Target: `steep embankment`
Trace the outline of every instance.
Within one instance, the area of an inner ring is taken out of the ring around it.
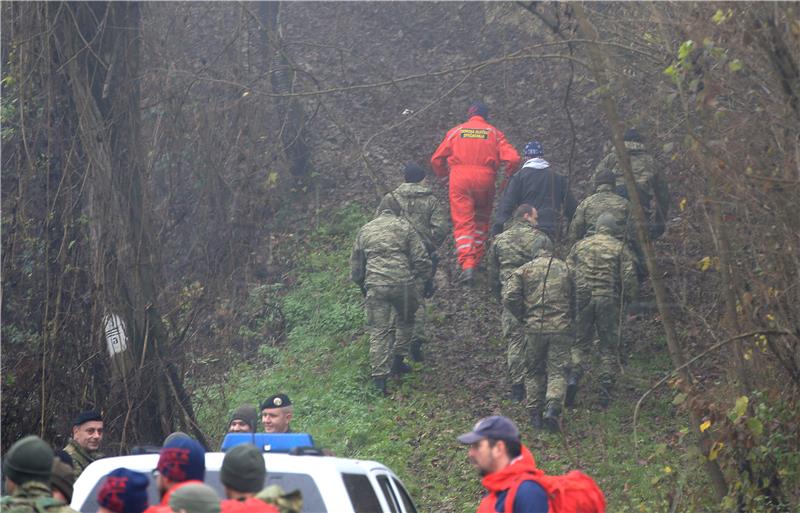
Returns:
[[[504,347],[499,335],[499,308],[482,288],[466,291],[449,283],[449,261],[437,279],[438,291],[426,310],[430,341],[426,349],[427,358],[402,382],[392,382],[392,395],[386,399],[374,393],[368,381],[367,347],[360,294],[348,280],[347,260],[354,232],[368,218],[365,209],[352,203],[332,213],[330,221],[286,251],[301,256],[289,280],[294,282],[279,305],[287,321],[288,336],[276,345],[263,345],[253,357],[243,357],[225,373],[225,378],[198,388],[195,397],[200,421],[207,432],[221,437],[225,422],[223,413],[244,402],[256,403],[271,393],[284,390],[296,403],[294,428],[312,432],[317,442],[341,456],[382,461],[395,470],[410,489],[421,511],[465,512],[474,510],[480,494],[479,478],[467,460],[465,449],[454,441],[457,435],[469,429],[477,418],[498,412],[514,418],[522,428],[524,442],[531,448],[540,466],[552,474],[578,467],[595,477],[608,496],[610,511],[664,511],[674,494],[696,496],[683,489],[703,487],[703,477],[690,457],[681,457],[684,419],[675,417],[668,394],[658,391],[644,402],[638,425],[638,450],[634,450],[632,420],[634,405],[643,392],[670,367],[660,339],[651,336],[658,331],[646,321],[636,327],[636,351],[619,379],[619,397],[606,412],[597,408],[590,374],[578,408],[566,413],[564,437],[532,431],[523,407],[508,400]]]

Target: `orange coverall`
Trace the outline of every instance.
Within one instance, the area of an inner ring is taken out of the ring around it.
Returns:
[[[467,122],[450,129],[431,158],[431,164],[436,176],[443,178],[449,175],[449,195],[457,258],[463,270],[476,267],[484,255],[495,191],[496,173],[501,163],[505,165],[506,180],[513,175],[520,163],[520,156],[501,131],[490,124],[481,116],[474,115]]]

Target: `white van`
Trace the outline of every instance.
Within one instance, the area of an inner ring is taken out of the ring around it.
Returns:
[[[266,485],[277,484],[286,492],[301,490],[304,513],[418,513],[414,503],[398,477],[387,467],[377,462],[311,455],[296,455],[276,453],[264,453],[263,457],[267,471]],[[75,482],[71,507],[83,513],[95,513],[98,509],[96,497],[104,476],[117,468],[123,467],[147,474],[151,480],[148,490],[150,504],[158,504],[159,498],[151,473],[157,466],[159,454],[145,454],[104,458],[90,464]],[[224,497],[223,489],[219,479],[219,473],[225,453],[218,452],[205,454],[206,473],[205,482]]]

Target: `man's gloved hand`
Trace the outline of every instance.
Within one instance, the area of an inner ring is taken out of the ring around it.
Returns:
[[[503,232],[504,227],[503,223],[496,223],[494,224],[493,224],[490,231],[490,234],[493,238]]]
[[[429,280],[425,282],[424,286],[423,297],[428,298],[432,297],[435,291],[435,286],[433,280]]]
[[[367,293],[367,290],[364,285],[359,285],[359,287],[361,291],[363,297],[366,297]]]

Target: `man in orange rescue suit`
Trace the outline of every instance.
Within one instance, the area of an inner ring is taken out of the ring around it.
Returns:
[[[501,164],[505,164],[506,179],[501,189],[517,169],[521,159],[517,151],[506,139],[502,132],[487,122],[488,107],[479,101],[468,107],[468,121],[449,130],[445,137],[431,158],[431,165],[436,175],[441,178],[449,176],[449,197],[457,257],[463,270],[459,280],[466,285],[472,285],[474,271],[484,254],[495,191],[496,174]]]

